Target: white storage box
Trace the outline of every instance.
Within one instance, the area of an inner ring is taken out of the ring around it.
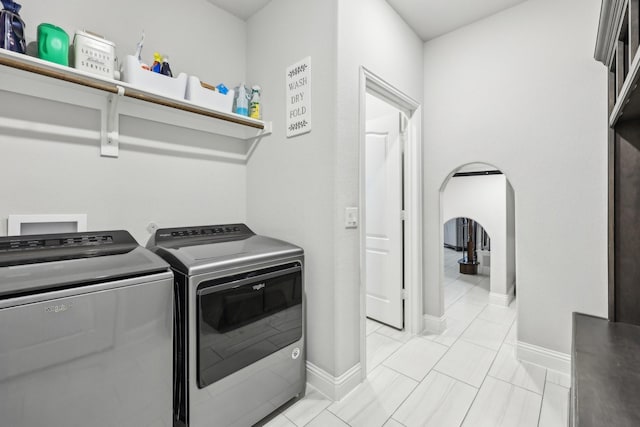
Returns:
[[[202,85],[198,77],[193,76],[189,76],[186,93],[186,99],[191,101],[196,104],[208,108],[224,112],[232,112],[234,97],[234,91],[230,89],[226,95],[203,86]]]
[[[114,78],[115,56],[115,44],[97,35],[81,31],[76,31],[73,42],[74,46],[73,50],[74,56],[74,68],[113,79]]]
[[[184,100],[188,77],[186,73],[181,73],[174,78],[150,71],[142,69],[140,64],[137,58],[127,54],[123,66],[123,73],[122,80],[130,84],[139,89],[153,93],[177,99]]]

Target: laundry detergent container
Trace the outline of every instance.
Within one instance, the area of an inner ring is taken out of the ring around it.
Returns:
[[[51,24],[43,23],[38,26],[37,33],[38,55],[40,59],[56,63],[65,66],[69,66],[69,35],[61,28]]]

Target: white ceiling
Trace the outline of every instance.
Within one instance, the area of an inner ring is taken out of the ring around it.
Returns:
[[[525,1],[526,0],[386,0],[408,24],[424,41],[429,40],[474,22]]]
[[[396,11],[414,30],[424,41],[429,40],[501,11],[526,0],[386,0]],[[246,20],[265,6],[271,0],[206,0],[242,19]]]
[[[271,0],[206,0],[223,9],[244,20],[246,20],[265,6]]]

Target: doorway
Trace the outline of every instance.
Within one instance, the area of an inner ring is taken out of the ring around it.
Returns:
[[[420,129],[421,111],[418,103],[364,68],[361,68],[360,109],[360,242],[360,264],[361,290],[360,311],[361,325],[360,358],[363,378],[375,367],[376,361],[385,360],[385,352],[393,351],[393,345],[385,345],[390,338],[378,333],[372,338],[378,339],[379,343],[367,338],[367,333],[375,329],[389,331],[388,335],[399,334],[416,334],[422,330],[422,292],[421,285],[422,269],[421,256],[422,252],[421,229],[422,213],[421,150]]]
[[[433,337],[436,342],[449,346],[459,341],[475,344],[492,351],[502,350],[513,352],[517,335],[515,290],[516,284],[515,255],[515,229],[514,192],[506,176],[496,167],[481,162],[462,166],[452,173],[441,189],[442,258],[441,295],[447,329]],[[469,265],[474,263],[476,268],[469,270]],[[462,260],[472,261],[463,266]]]
[[[385,100],[366,92],[365,159],[365,214],[366,221],[363,225],[365,234],[366,272],[366,317],[370,320],[390,326],[398,330],[404,330],[404,246],[403,219],[404,199],[403,176],[404,141],[406,137],[406,115],[399,109]]]

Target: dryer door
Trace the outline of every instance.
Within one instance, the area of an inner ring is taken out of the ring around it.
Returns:
[[[299,340],[302,336],[302,267],[298,262],[201,283],[197,289],[198,349],[197,367],[198,377],[198,387],[202,388],[255,362]]]

